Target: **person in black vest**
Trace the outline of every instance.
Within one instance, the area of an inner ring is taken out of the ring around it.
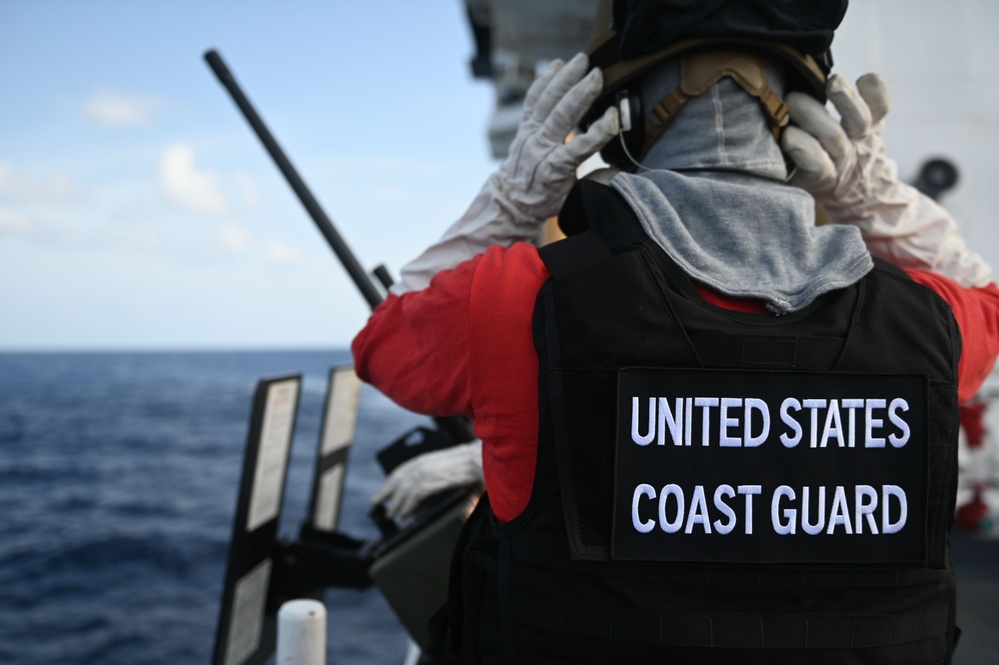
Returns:
[[[857,91],[829,71],[828,51],[847,2],[623,0],[603,4],[589,53],[543,72],[526,97],[525,115],[509,156],[461,220],[403,271],[403,279],[352,344],[358,374],[405,407],[432,415],[462,413],[474,419],[487,494],[468,523],[455,559],[449,610],[452,652],[463,662],[948,663],[955,644],[955,590],[948,549],[956,479],[957,404],[975,393],[999,352],[999,292],[984,261],[966,247],[950,215],[898,179],[879,136],[888,107],[887,88],[877,75],[860,80]],[[417,463],[401,475],[427,479],[443,467],[464,480],[477,476],[479,449],[468,446]],[[523,242],[555,211],[568,238],[542,248]],[[615,168],[575,183],[575,167],[599,148]],[[397,477],[381,498],[407,493]],[[817,200],[833,223],[815,226]],[[834,121],[821,103],[828,96],[842,116]],[[567,144],[562,140],[579,123],[579,135]]]

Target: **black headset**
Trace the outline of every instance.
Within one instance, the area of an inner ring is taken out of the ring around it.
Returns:
[[[606,162],[625,170],[630,170],[635,166],[634,161],[641,152],[644,141],[644,127],[643,108],[640,95],[628,88],[622,88],[615,93],[614,106],[618,109],[620,126],[619,131],[619,136],[607,143],[601,151],[601,155]],[[589,120],[593,121],[597,118],[591,112]]]

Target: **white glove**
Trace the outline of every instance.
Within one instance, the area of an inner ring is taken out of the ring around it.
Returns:
[[[795,126],[786,127],[781,146],[798,167],[789,182],[810,192],[829,214],[833,223],[852,224],[859,228],[871,253],[903,268],[930,269],[969,287],[981,287],[992,281],[992,269],[979,255],[968,248],[955,221],[946,210],[914,188],[899,181],[896,164],[886,156],[881,133],[890,105],[888,89],[880,74],[871,73],[857,80],[858,93],[839,75],[832,76],[827,83],[827,95],[842,118],[838,123],[820,102],[805,93],[789,93],[785,100]]]
[[[409,516],[427,497],[444,490],[483,482],[481,442],[477,440],[469,443],[457,445],[420,455],[399,466],[390,474],[372,500],[373,505],[388,501],[386,514],[392,518]]]
[[[534,239],[541,223],[557,213],[574,183],[576,168],[590,156],[600,150],[619,131],[617,110],[611,107],[583,133],[566,144],[566,139],[599,95],[603,85],[602,72],[597,68],[586,74],[589,59],[583,54],[577,54],[567,65],[557,59],[535,80],[524,99],[524,114],[508,155],[498,170],[490,176],[466,213],[446,231],[443,237],[402,269],[400,281],[390,289],[396,295],[425,288],[435,274],[483,252],[491,245],[498,244],[508,247],[518,241]]]

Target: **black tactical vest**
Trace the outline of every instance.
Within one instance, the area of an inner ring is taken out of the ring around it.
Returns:
[[[539,293],[535,311],[535,340],[540,362],[540,420],[536,477],[529,506],[514,522],[499,525],[484,501],[468,526],[454,572],[462,581],[449,613],[463,617],[459,634],[464,662],[599,663],[948,663],[955,639],[955,594],[947,541],[955,503],[959,332],[946,302],[881,261],[859,284],[822,296],[805,310],[779,317],[725,311],[702,300],[676,265],[646,237],[628,205],[612,189],[586,181],[574,190],[561,215],[585,216],[590,230],[540,250],[552,276]]]

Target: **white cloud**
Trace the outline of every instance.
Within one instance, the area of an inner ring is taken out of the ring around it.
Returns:
[[[221,246],[227,251],[235,254],[242,253],[249,249],[252,244],[252,239],[241,227],[233,223],[228,223],[223,228],[221,234]]]
[[[35,226],[31,217],[26,214],[13,210],[5,208],[0,208],[0,231],[28,232]]]
[[[83,194],[82,188],[69,177],[62,175],[58,175],[42,180],[27,178],[16,175],[12,162],[0,162],[0,197],[5,197],[29,200],[58,201],[79,200]]]
[[[84,105],[83,109],[86,116],[95,122],[106,127],[119,128],[140,126],[149,124],[158,110],[162,107],[162,102],[154,97],[148,96],[129,95],[109,88],[99,88]]]
[[[448,171],[447,165],[442,161],[386,155],[352,155],[330,159],[327,163],[327,167],[333,174],[366,175],[421,177],[446,175]]]
[[[154,250],[162,247],[162,238],[160,232],[155,229],[140,229],[130,234],[123,239],[125,245],[135,249],[150,250]]]
[[[233,175],[233,179],[242,197],[243,203],[246,208],[252,210],[259,204],[259,195],[251,177],[246,171],[238,171]]]
[[[283,264],[293,264],[301,262],[304,257],[303,251],[280,242],[275,242],[268,243],[267,250],[267,254],[272,261]]]
[[[183,143],[167,147],[162,154],[159,171],[161,183],[169,199],[180,207],[197,212],[211,214],[221,214],[228,211],[229,205],[219,189],[216,174],[211,171],[200,171],[195,168],[193,148],[189,144]]]
[[[66,176],[57,176],[44,184],[42,189],[44,197],[60,200],[75,200],[81,198],[82,194],[82,188],[76,183]]]

